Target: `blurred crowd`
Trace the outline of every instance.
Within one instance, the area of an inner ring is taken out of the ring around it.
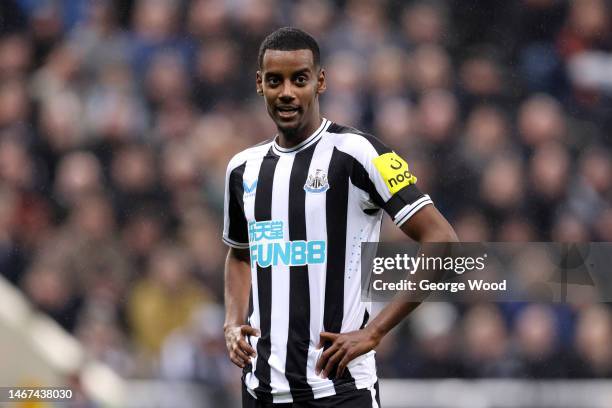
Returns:
[[[429,193],[464,241],[612,241],[612,4],[604,0],[413,0],[3,0],[0,4],[0,273],[22,289],[31,301],[77,337],[91,354],[129,377],[157,377],[233,388],[240,375],[227,358],[221,329],[224,246],[220,239],[225,169],[232,154],[272,136],[275,131],[254,86],[258,45],[267,34],[283,25],[295,25],[313,34],[320,42],[329,87],[321,102],[326,118],[375,134],[407,159],[423,191]],[[385,339],[378,353],[382,377],[612,377],[612,326],[610,310],[606,305],[456,305],[431,302]],[[387,219],[382,230],[385,241],[406,239]]]

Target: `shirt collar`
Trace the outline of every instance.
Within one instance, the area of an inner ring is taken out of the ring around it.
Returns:
[[[303,141],[297,145],[290,148],[284,148],[278,145],[277,140],[278,136],[275,137],[272,146],[273,151],[278,154],[285,154],[294,153],[302,150],[310,146],[316,141],[320,139],[324,131],[331,123],[330,121],[325,118],[322,118],[322,121],[319,127],[307,138]]]

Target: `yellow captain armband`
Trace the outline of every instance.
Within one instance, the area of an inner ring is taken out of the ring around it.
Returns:
[[[417,178],[409,172],[408,163],[394,152],[390,152],[381,155],[373,159],[373,163],[385,182],[391,194],[395,194],[403,188],[411,184],[416,184]]]

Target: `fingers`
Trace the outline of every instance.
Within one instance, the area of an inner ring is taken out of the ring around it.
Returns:
[[[337,378],[338,377],[342,377],[346,368],[348,364],[353,358],[351,354],[350,353],[346,353],[338,365],[336,373]]]
[[[257,354],[256,353],[255,349],[248,344],[244,338],[242,338],[238,341],[238,345],[241,350],[250,356],[253,357]]]
[[[250,360],[248,356],[241,349],[237,347],[233,347],[235,348],[230,352],[230,357],[231,361],[239,367],[244,368],[249,360]]]
[[[249,335],[250,336],[259,336],[260,334],[259,330],[248,325],[242,325],[241,327],[240,325],[241,334],[245,336]]]
[[[246,341],[245,336],[258,336],[260,331],[248,325],[242,325],[238,330],[226,332],[226,342],[230,358],[231,361],[240,368],[244,368],[251,360],[251,358],[256,356],[256,350]]]
[[[333,342],[341,335],[337,333],[325,332],[321,332],[320,335],[320,346],[323,346],[323,343],[328,342]]]
[[[324,370],[323,371],[321,375],[324,378],[328,378],[329,376],[332,372],[337,363],[342,359],[345,353],[345,350],[341,348],[328,360]]]
[[[230,359],[234,365],[238,366],[240,368],[244,368],[244,362],[236,357],[230,355]]]
[[[316,365],[315,369],[315,373],[318,375],[321,371],[327,362],[328,359],[339,349],[339,345],[335,343],[333,345],[324,352],[321,355]]]
[[[256,352],[244,339],[240,339],[231,346],[230,355],[230,359],[237,365],[242,368],[247,364],[251,362],[251,358],[256,356]]]

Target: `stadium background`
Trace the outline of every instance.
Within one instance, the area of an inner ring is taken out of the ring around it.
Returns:
[[[240,373],[228,360],[221,329],[224,246],[220,241],[225,166],[232,154],[275,133],[253,84],[258,46],[267,33],[282,25],[295,25],[312,33],[320,41],[329,87],[322,100],[322,112],[329,119],[373,133],[406,157],[423,191],[428,192],[464,241],[612,241],[612,54],[611,3],[603,0],[426,1],[302,0],[2,0],[0,8],[0,273],[79,341],[86,351],[125,377],[188,381],[235,393]],[[379,374],[386,378],[603,378],[612,376],[612,321],[606,305],[575,304],[559,306],[514,304],[482,305],[429,303],[385,339],[378,350]],[[406,239],[387,219],[383,229],[384,241]]]

